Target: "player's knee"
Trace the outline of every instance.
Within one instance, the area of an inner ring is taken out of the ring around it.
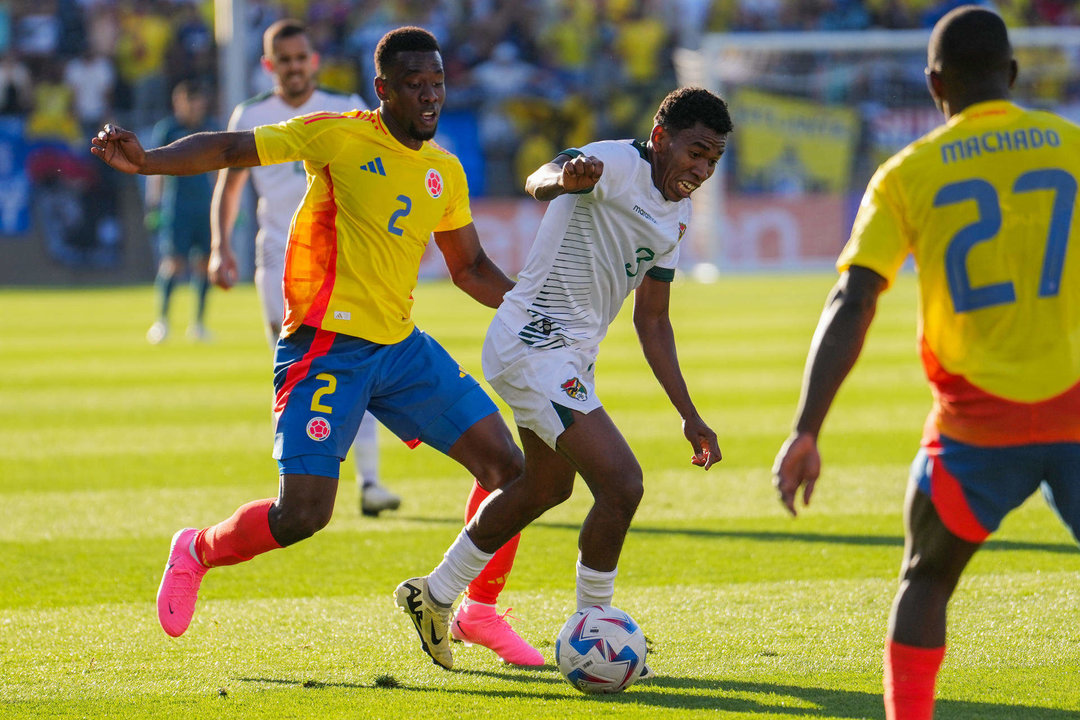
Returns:
[[[303,505],[276,506],[277,513],[271,512],[271,529],[275,539],[283,546],[290,545],[310,537],[323,528],[328,524],[332,515],[332,506],[327,508],[323,505],[305,504]]]
[[[627,525],[631,521],[638,507],[643,496],[643,480],[640,467],[635,464],[632,468],[628,468],[604,481],[600,493],[594,492],[597,502],[603,504],[610,516],[622,519]]]
[[[477,474],[477,480],[484,489],[490,491],[503,487],[521,476],[523,472],[524,462],[521,452],[511,440],[508,447],[501,448],[499,452],[495,453],[485,461]]]
[[[946,559],[936,558],[931,555],[915,553],[906,563],[902,569],[901,579],[906,586],[917,590],[920,596],[933,597],[942,601],[947,601],[956,587],[963,569],[962,565],[957,567]]]
[[[180,261],[171,256],[165,256],[160,261],[158,269],[158,276],[165,278],[170,278],[178,274],[181,268]]]
[[[535,512],[535,517],[538,517],[548,510],[561,504],[571,497],[573,489],[573,483],[571,479],[571,482],[565,485],[553,486],[545,486],[539,489],[533,490],[531,494]]]

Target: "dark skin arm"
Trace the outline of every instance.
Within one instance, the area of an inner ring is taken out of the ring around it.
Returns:
[[[852,369],[862,349],[865,337],[875,313],[878,298],[887,286],[886,280],[875,272],[861,266],[853,266],[844,272],[830,294],[820,318],[808,355],[794,429],[779,451],[773,467],[774,481],[782,502],[792,515],[796,515],[796,495],[799,488],[803,487],[803,504],[808,505],[820,472],[821,461],[817,446],[817,439],[826,415],[841,385]]]
[[[505,275],[486,254],[482,247],[474,224],[470,223],[464,227],[449,231],[434,233],[434,239],[443,255],[452,280],[456,286],[482,304],[496,309],[502,302],[503,296],[514,286],[514,282]]]
[[[580,156],[573,158],[561,153],[552,161],[540,167],[527,178],[525,189],[534,198],[541,201],[549,201],[562,194],[587,190],[595,186],[602,175],[604,167],[603,162],[593,156]]]
[[[150,150],[143,148],[135,133],[113,125],[107,125],[92,141],[91,152],[116,170],[130,174],[157,175],[194,175],[230,167],[251,167],[260,165],[253,131],[215,132],[196,133],[180,139],[166,146]]]
[[[716,435],[700,417],[691,399],[680,368],[669,313],[670,283],[646,277],[635,293],[633,321],[645,357],[654,374],[683,420],[683,432],[695,452],[690,462],[707,470],[722,458]]]

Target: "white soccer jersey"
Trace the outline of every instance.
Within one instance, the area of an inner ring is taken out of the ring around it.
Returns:
[[[256,265],[261,268],[265,265],[282,264],[291,220],[307,189],[306,176],[303,163],[297,162],[251,167],[252,180],[258,197],[256,213],[259,229],[256,239]],[[317,88],[306,102],[298,107],[293,107],[272,91],[265,92],[240,104],[234,109],[228,125],[228,130],[249,130],[258,126],[280,123],[295,117],[319,111],[342,112],[354,109],[367,109],[357,94],[347,95]]]
[[[595,142],[565,154],[593,155],[604,163],[603,175],[589,193],[561,195],[550,202],[515,288],[507,294],[496,316],[527,344],[541,349],[568,346],[591,348],[598,346],[628,295],[640,285],[646,275],[666,281],[672,280],[679,255],[679,244],[686,231],[691,212],[691,200],[666,201],[654,184],[644,145],[628,140]]]

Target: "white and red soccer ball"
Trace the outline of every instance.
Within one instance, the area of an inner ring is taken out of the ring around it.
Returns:
[[[583,693],[590,694],[620,692],[634,683],[640,676],[646,660],[646,638],[637,623],[625,612],[611,606],[590,606],[571,615],[557,636],[555,651],[556,663],[561,673],[568,682]]]

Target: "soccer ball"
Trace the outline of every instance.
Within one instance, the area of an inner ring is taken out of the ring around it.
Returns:
[[[588,694],[620,692],[634,683],[639,677],[646,660],[646,641],[642,630],[627,613],[611,606],[590,606],[571,615],[557,636],[555,648],[556,664],[566,680],[581,692]]]

